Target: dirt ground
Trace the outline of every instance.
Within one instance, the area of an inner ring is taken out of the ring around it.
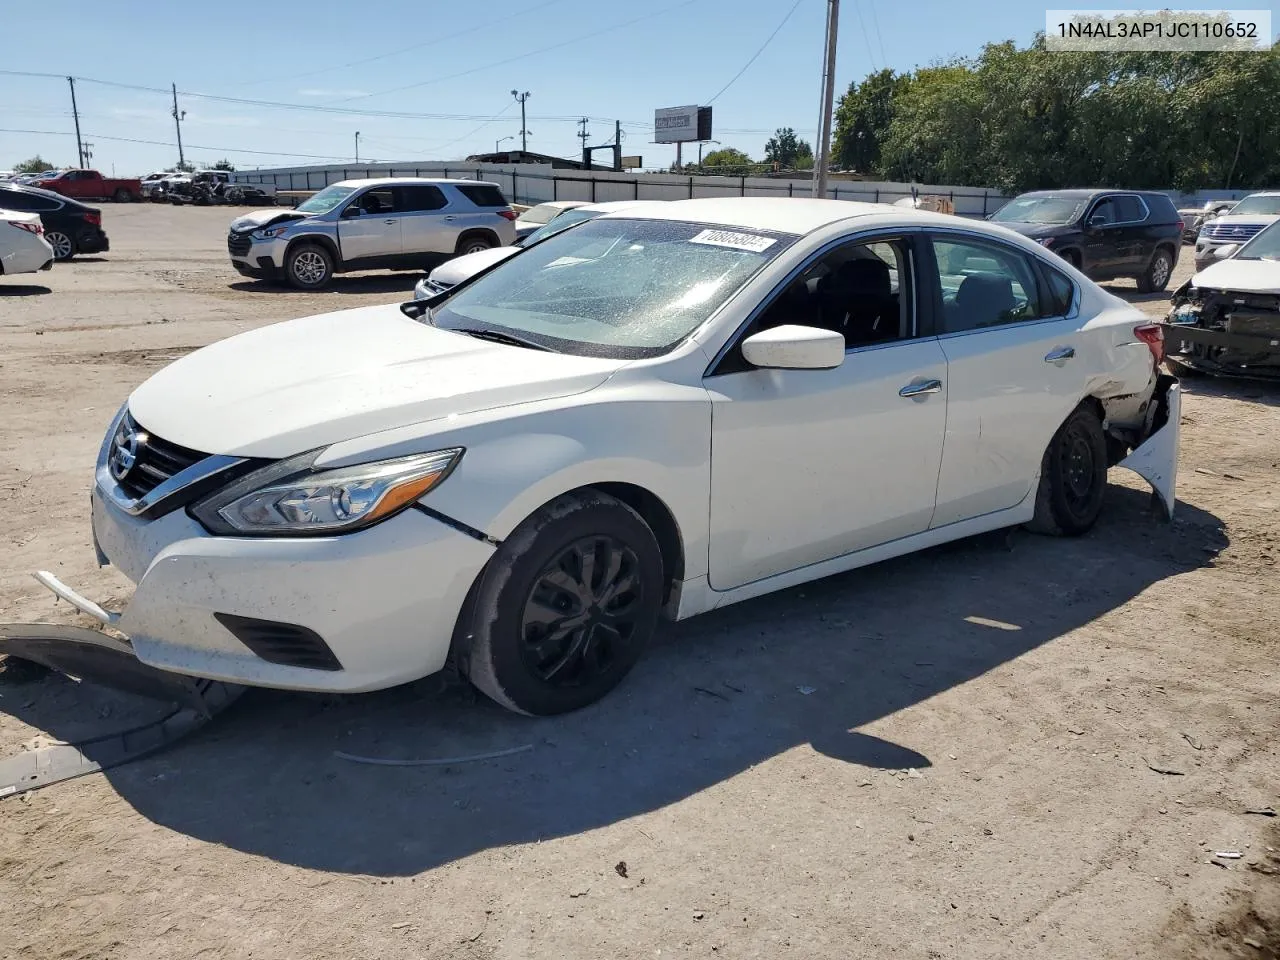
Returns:
[[[158,756],[0,803],[0,958],[648,958],[670,956],[841,958],[1274,958],[1280,956],[1280,820],[1246,811],[1280,806],[1279,724],[1280,388],[1198,378],[1186,382],[1179,507],[1172,525],[1153,520],[1141,481],[1115,470],[1104,520],[1082,540],[982,537],[815,583],[667,628],[626,684],[597,707],[552,721],[518,718],[439,677],[373,696],[329,697],[253,691],[202,732]],[[341,278],[330,293],[304,295],[242,281],[228,266],[223,244],[229,210],[107,205],[104,218],[114,249],[35,276],[0,278],[0,621],[72,620],[28,575],[46,567],[91,596],[124,602],[130,587],[116,571],[95,568],[87,515],[92,464],[106,424],[132,387],[177,355],[248,328],[314,312],[395,300],[412,288],[413,274]],[[41,742],[122,726],[151,708],[53,676],[25,686],[0,686],[0,756]],[[333,751],[398,758],[453,757],[527,745],[532,749],[492,762],[406,769],[354,765]],[[1154,296],[1141,305],[1158,316],[1168,301]],[[1190,274],[1189,248],[1174,283]]]

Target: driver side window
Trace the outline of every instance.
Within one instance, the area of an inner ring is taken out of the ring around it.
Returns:
[[[360,216],[378,216],[387,215],[397,212],[394,189],[390,187],[369,189],[351,202],[350,206],[356,207],[361,211]]]
[[[943,301],[941,333],[957,333],[1037,319],[1041,315],[1034,268],[1029,258],[1011,249],[976,241],[934,238],[932,242]]]

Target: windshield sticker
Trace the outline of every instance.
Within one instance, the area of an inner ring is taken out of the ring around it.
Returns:
[[[756,253],[761,253],[776,242],[775,238],[752,234],[720,230],[704,230],[691,238],[689,242],[724,247]]]

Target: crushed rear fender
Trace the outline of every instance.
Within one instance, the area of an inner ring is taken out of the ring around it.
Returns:
[[[1176,497],[1176,484],[1180,429],[1180,387],[1176,378],[1162,373],[1157,380],[1151,423],[1143,442],[1117,465],[1139,474],[1150,483],[1167,519],[1172,519]]]

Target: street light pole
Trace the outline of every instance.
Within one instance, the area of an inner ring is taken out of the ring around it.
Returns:
[[[827,190],[828,168],[830,156],[831,129],[834,92],[836,45],[838,26],[839,0],[828,0],[827,30],[820,123],[814,169],[813,197],[825,198]]]
[[[704,141],[699,141],[698,156],[698,164],[700,171],[703,163],[703,149]],[[706,141],[706,143],[712,143],[718,145],[716,146],[722,145],[720,141],[710,140]]]
[[[495,141],[495,154],[500,152],[500,144],[505,141],[514,139],[513,135],[509,136],[503,137]]]
[[[359,140],[361,135],[359,131],[356,131],[354,135],[355,145],[355,160],[358,164],[359,160]]]
[[[527,128],[525,103],[531,94],[527,91],[521,93],[514,89],[511,92],[514,99],[520,103],[521,111],[521,128],[520,135],[522,139],[522,152],[527,152],[527,137],[529,132]]]

